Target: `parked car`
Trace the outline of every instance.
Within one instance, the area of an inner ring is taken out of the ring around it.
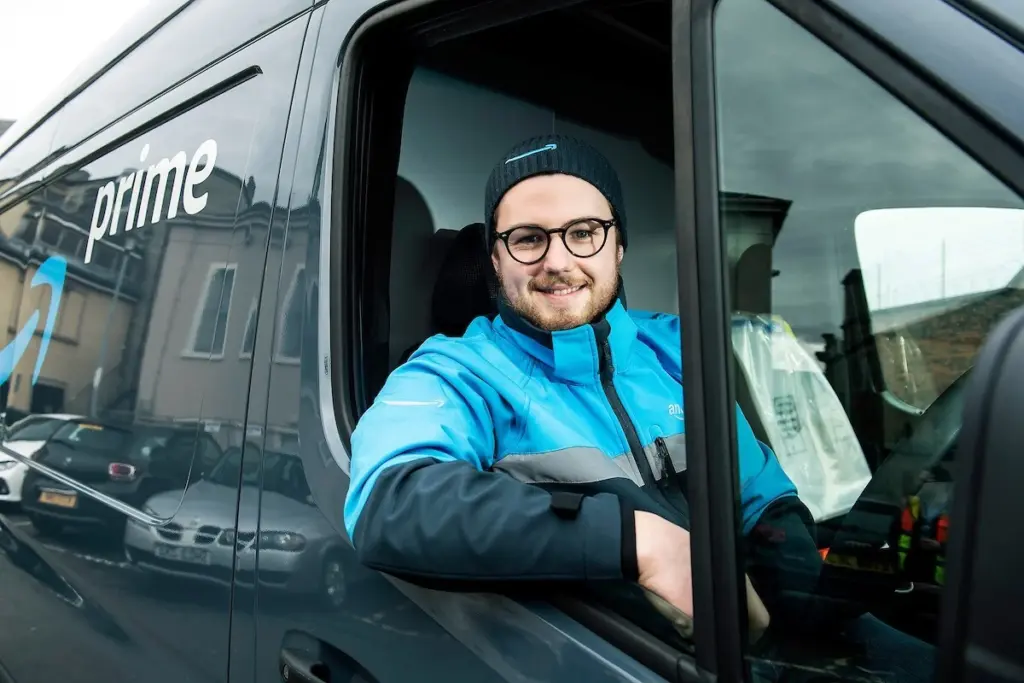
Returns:
[[[236,552],[253,556],[262,549],[260,575],[263,585],[298,595],[306,595],[330,606],[340,606],[346,598],[346,564],[351,558],[342,539],[317,509],[304,475],[301,460],[297,455],[270,451],[263,453],[262,466],[253,458],[244,462],[241,448],[230,448],[206,476],[190,485],[186,491],[172,490],[153,495],[141,508],[150,515],[176,520],[157,527],[132,521],[125,530],[124,545],[129,562],[147,572],[229,584],[234,581],[252,585],[254,573],[233,572]],[[259,527],[236,527],[235,518],[223,514],[233,507],[240,479],[246,483],[242,496],[263,496]]]
[[[145,3],[97,53],[79,59],[65,81],[0,136],[0,413],[65,419],[46,440],[5,442],[0,452],[26,455],[20,510],[0,515],[0,680],[146,683],[672,681],[947,681],[1019,678],[1023,637],[1014,620],[1019,584],[996,579],[1024,572],[1011,516],[990,517],[971,506],[1013,510],[1020,481],[983,458],[990,452],[1015,453],[1018,405],[1011,390],[988,393],[997,364],[977,361],[987,342],[1009,350],[1018,336],[993,333],[1024,304],[1024,3],[1008,0],[548,0],[541,2],[441,0],[168,0]],[[481,224],[486,177],[513,143],[551,131],[580,137],[604,152],[620,176],[630,236],[619,274],[630,308],[680,315],[679,401],[652,407],[685,436],[661,462],[676,466],[692,520],[693,633],[633,582],[432,583],[361,564],[343,524],[353,430],[395,367],[435,334],[461,335],[474,319],[499,316]],[[784,529],[741,526],[735,416],[738,403],[756,437],[802,487],[809,535],[827,570],[819,576],[790,561]],[[743,576],[758,550],[783,545],[781,570],[750,579],[759,594],[790,595],[841,626],[863,614],[885,635],[870,642],[910,662],[869,659],[855,628],[817,629],[774,613],[761,639],[749,639]],[[63,47],[61,41],[35,40],[23,47],[25,66]]]
[[[28,416],[14,423],[8,430],[5,438],[0,444],[2,448],[29,459],[33,458],[58,428],[67,421],[81,417],[69,414],[39,414]],[[22,495],[22,485],[28,466],[22,461],[0,449],[0,503],[20,503]]]
[[[104,496],[139,509],[151,495],[168,490],[181,490],[189,484],[195,453],[206,445],[196,436],[195,429],[122,424],[115,422],[82,418],[66,421],[35,454],[33,461],[64,477],[57,477],[45,471],[29,470],[24,479],[22,508],[35,527],[43,533],[55,533],[66,527],[91,527],[107,536],[120,540],[126,521],[125,515],[98,496]]]

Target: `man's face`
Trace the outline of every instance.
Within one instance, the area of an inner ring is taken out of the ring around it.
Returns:
[[[544,258],[538,263],[525,265],[513,259],[500,239],[495,240],[492,261],[504,293],[513,310],[539,328],[550,331],[570,329],[590,322],[610,305],[617,291],[620,266],[623,254],[615,226],[601,251],[591,257],[579,258],[568,251],[559,234],[551,235],[550,245]],[[503,197],[496,210],[495,230],[500,233],[521,225],[534,225],[551,231],[581,218],[612,219],[611,207],[600,191],[582,179],[562,174],[533,176],[512,187]]]

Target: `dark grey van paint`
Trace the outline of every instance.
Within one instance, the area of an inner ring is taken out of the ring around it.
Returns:
[[[27,475],[29,485],[77,496],[79,507],[51,515],[30,505],[0,521],[0,680],[167,681],[281,681],[281,655],[325,660],[375,681],[655,681],[664,679],[552,606],[498,596],[433,592],[383,576],[356,563],[340,522],[348,468],[330,381],[328,255],[332,225],[332,187],[341,55],[356,26],[380,4],[376,0],[255,2],[181,0],[154,4],[99,55],[79,68],[60,93],[0,139],[0,216],[21,216],[11,230],[80,250],[91,220],[98,179],[118,179],[183,150],[188,157],[210,135],[220,145],[207,209],[132,230],[132,247],[122,237],[103,241],[104,254],[93,269],[69,262],[65,308],[55,336],[74,342],[49,353],[69,368],[66,382],[49,385],[35,411],[88,416],[93,392],[152,417],[153,429],[185,429],[202,441],[183,463],[189,485],[122,502],[131,510],[100,520],[74,516],[97,512],[96,485],[54,486]],[[947,84],[1020,143],[1024,135],[1019,97],[1004,88],[1020,70],[1021,53],[985,34],[971,35],[996,58],[1005,82],[995,81],[990,66],[933,51],[949,27],[971,31],[965,17],[940,0],[915,0],[915,16],[940,17],[942,22],[914,21],[900,3],[834,2]],[[0,236],[0,257],[34,273],[50,252]],[[124,341],[115,351],[77,357],[75,335],[109,333]],[[11,380],[12,392],[25,391],[35,359],[30,353]],[[203,418],[181,427],[168,418],[183,404]],[[153,462],[164,437],[158,434],[138,462]],[[192,268],[209,250],[218,253],[213,266],[196,273]],[[221,318],[223,299],[238,296],[246,302]],[[203,572],[180,559],[204,557]],[[97,365],[104,366],[98,389],[90,385]],[[139,161],[144,142],[151,156]]]

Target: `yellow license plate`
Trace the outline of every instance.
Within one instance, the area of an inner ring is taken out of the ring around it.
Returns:
[[[51,491],[41,491],[38,500],[42,503],[67,508],[73,508],[77,506],[77,494],[73,493],[63,493]]]

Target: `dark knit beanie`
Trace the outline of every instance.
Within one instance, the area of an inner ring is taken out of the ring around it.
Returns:
[[[519,143],[508,151],[490,174],[485,191],[485,240],[488,253],[492,250],[495,239],[494,212],[506,192],[521,181],[536,175],[557,173],[571,175],[587,181],[601,192],[610,204],[619,234],[620,245],[626,247],[626,229],[623,197],[619,179],[613,167],[604,155],[591,145],[578,139],[567,136],[551,134],[530,138]]]

